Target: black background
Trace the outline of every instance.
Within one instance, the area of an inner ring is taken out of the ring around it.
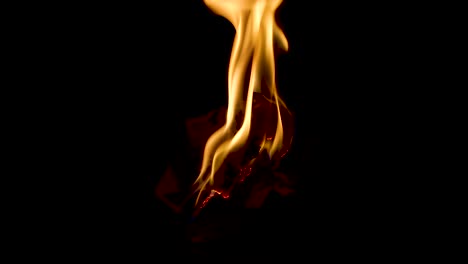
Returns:
[[[64,147],[73,153],[67,161],[64,171],[73,179],[63,192],[77,189],[71,209],[71,219],[76,220],[77,237],[85,234],[86,248],[116,256],[135,250],[141,256],[160,256],[168,252],[176,252],[178,257],[188,254],[182,240],[183,232],[170,224],[168,212],[156,206],[152,186],[147,181],[148,176],[160,174],[180,146],[184,119],[201,115],[226,104],[228,62],[235,32],[233,26],[225,19],[212,13],[201,1],[181,0],[141,4],[118,3],[72,7],[60,15],[68,22],[60,26],[60,20],[51,22],[56,29],[52,47],[59,84],[66,87],[62,104],[73,111],[62,116],[64,136],[71,144]],[[277,21],[289,41],[289,51],[277,54],[276,65],[278,91],[295,115],[295,141],[287,161],[301,174],[297,200],[274,217],[266,217],[281,235],[272,240],[278,247],[299,246],[289,254],[325,255],[338,251],[363,255],[370,250],[399,250],[393,241],[411,224],[407,216],[413,209],[408,201],[411,184],[399,165],[408,161],[398,150],[406,132],[403,126],[395,126],[394,113],[401,111],[409,95],[404,92],[411,83],[405,79],[415,73],[413,67],[418,50],[411,40],[417,32],[415,23],[408,23],[405,7],[397,6],[325,3],[285,0],[277,12]]]

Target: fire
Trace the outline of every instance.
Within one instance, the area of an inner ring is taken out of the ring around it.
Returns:
[[[260,99],[267,102],[274,107],[273,118],[269,115],[258,122],[276,122],[273,134],[268,132],[266,126],[260,129],[262,134],[260,142],[256,142],[258,149],[257,155],[246,162],[247,165],[251,165],[261,153],[265,152],[270,160],[285,154],[288,143],[284,138],[283,123],[281,116],[282,111],[289,112],[285,104],[278,94],[275,81],[274,43],[287,52],[288,42],[284,34],[275,21],[275,12],[283,0],[204,0],[205,4],[215,13],[224,17],[230,21],[235,28],[236,32],[229,65],[228,80],[228,107],[226,117],[226,123],[209,138],[206,143],[200,172],[195,182],[198,193],[196,205],[204,192],[208,196],[202,203],[203,207],[215,194],[227,198],[230,194],[230,189],[225,186],[225,170],[226,163],[236,164],[239,173],[235,182],[242,182],[252,169],[243,165],[242,159],[245,159],[247,146],[252,142],[252,128],[256,102]]]

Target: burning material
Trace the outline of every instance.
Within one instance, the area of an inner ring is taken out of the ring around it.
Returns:
[[[268,161],[273,166],[285,155],[291,143],[292,135],[285,133],[284,123],[290,113],[278,94],[275,81],[274,42],[283,50],[288,50],[288,42],[282,31],[276,24],[274,15],[282,0],[205,0],[205,4],[213,11],[229,20],[235,28],[236,32],[229,66],[228,79],[228,103],[225,124],[213,133],[206,142],[200,173],[195,182],[197,194],[196,204],[202,207],[214,196],[218,195],[228,199],[234,186],[242,182],[252,172],[256,163]]]

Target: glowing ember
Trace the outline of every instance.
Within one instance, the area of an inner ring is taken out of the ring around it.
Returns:
[[[286,153],[289,146],[291,137],[284,137],[283,127],[282,112],[290,114],[277,92],[275,80],[274,41],[284,50],[288,50],[288,42],[282,31],[275,22],[274,15],[282,0],[204,0],[205,4],[215,12],[229,20],[235,27],[236,33],[229,66],[228,79],[228,107],[226,117],[226,123],[209,138],[206,142],[200,174],[196,180],[198,194],[196,204],[204,197],[200,207],[205,206],[208,201],[216,195],[228,198],[234,185],[243,181],[251,173],[254,162],[261,157],[263,152],[271,160],[278,160]],[[229,168],[234,168],[238,173],[233,177],[229,177]],[[261,110],[264,105],[268,105],[267,110]],[[250,77],[246,74],[250,68]]]

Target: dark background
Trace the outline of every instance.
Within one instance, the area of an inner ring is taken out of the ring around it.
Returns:
[[[226,104],[228,62],[235,32],[233,26],[225,19],[212,13],[201,1],[181,0],[142,4],[117,3],[95,6],[77,6],[62,14],[71,23],[60,26],[54,46],[59,56],[55,62],[61,77],[69,87],[64,105],[72,104],[73,112],[63,118],[70,121],[66,130],[71,132],[74,152],[73,166],[66,168],[73,175],[79,193],[75,199],[77,212],[72,214],[78,221],[76,228],[78,235],[85,234],[93,251],[117,255],[135,251],[141,256],[159,256],[175,252],[177,257],[190,255],[179,220],[156,202],[148,177],[158,176],[183,145],[183,123],[187,118],[199,116]],[[405,101],[405,90],[410,84],[405,78],[411,75],[417,51],[411,40],[417,32],[415,24],[408,24],[405,9],[398,6],[321,3],[285,0],[277,13],[277,21],[289,41],[289,51],[277,54],[276,65],[278,91],[295,115],[295,142],[287,158],[288,165],[301,173],[296,198],[277,211],[271,210],[256,218],[255,228],[264,226],[261,232],[246,236],[237,245],[253,241],[293,255],[364,254],[370,250],[400,250],[394,241],[409,224],[408,213],[413,209],[407,198],[412,185],[405,177],[408,172],[399,169],[399,165],[408,161],[398,150],[406,131],[390,117],[402,108]]]

